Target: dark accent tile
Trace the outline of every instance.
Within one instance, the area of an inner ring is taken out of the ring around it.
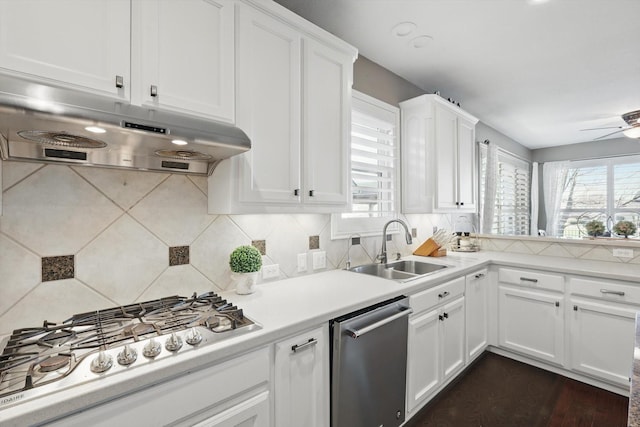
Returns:
[[[319,236],[309,236],[309,248],[310,250],[319,249],[320,247]]]
[[[188,264],[190,263],[189,256],[189,246],[179,246],[175,247],[169,247],[169,265],[171,266]]]
[[[251,243],[252,246],[256,247],[259,251],[261,255],[266,255],[266,240],[253,240]]]
[[[67,256],[62,256],[44,257],[41,259],[42,277],[43,282],[75,278],[74,267],[74,255],[69,255]]]

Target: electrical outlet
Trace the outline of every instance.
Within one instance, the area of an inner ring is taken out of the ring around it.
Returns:
[[[433,226],[432,233],[434,234],[438,231],[438,227],[437,226]]]
[[[318,252],[313,252],[313,268],[314,270],[326,268],[326,252],[324,251],[316,251]]]
[[[411,234],[412,238],[417,238],[417,228],[412,228],[411,230]]]
[[[269,265],[263,265],[262,270],[262,275],[263,279],[267,279],[277,277],[279,276],[279,265],[277,264],[273,264]]]
[[[613,248],[612,253],[613,257],[626,258],[632,258],[634,257],[634,253],[633,249],[629,248],[630,249],[622,248]]]
[[[297,255],[297,272],[306,272],[308,268],[307,265],[307,255],[306,253],[302,253]]]

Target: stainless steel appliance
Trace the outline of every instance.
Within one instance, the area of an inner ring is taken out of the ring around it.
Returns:
[[[398,427],[405,421],[405,404],[408,316],[412,311],[409,306],[407,297],[399,297],[336,319],[331,322],[332,343],[331,386],[331,427]]]
[[[188,297],[175,296],[92,312],[77,314],[60,324],[45,321],[42,326],[16,329],[4,345],[0,359],[0,410],[33,398],[40,397],[84,383],[126,373],[131,374],[133,369],[166,358],[176,358],[185,353],[195,351],[207,345],[261,328],[244,314],[243,310],[212,292]]]
[[[210,174],[221,160],[249,150],[251,146],[250,140],[244,132],[235,126],[203,118],[134,105],[121,100],[43,84],[7,76],[0,76],[0,158],[5,159],[65,163],[69,164],[125,168],[205,175]]]

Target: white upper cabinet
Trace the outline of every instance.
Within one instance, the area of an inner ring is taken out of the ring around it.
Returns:
[[[248,0],[237,4],[236,53],[237,97],[236,124],[247,133],[252,143],[251,151],[221,162],[209,179],[209,212],[218,214],[237,213],[295,212],[332,212],[344,210],[348,205],[350,196],[349,173],[350,109],[353,62],[357,52],[351,47],[276,4]]]
[[[2,72],[46,82],[68,86],[83,90],[125,99],[129,99],[130,69],[130,0],[60,0],[56,1],[20,0],[16,1],[0,1],[0,65]],[[116,84],[117,78],[123,84]]]
[[[236,163],[239,175],[237,196],[240,203],[266,203],[297,204],[301,185],[300,169],[301,87],[301,36],[295,29],[271,16],[244,5],[238,5],[237,52],[238,98],[237,125],[246,132],[252,143],[252,150],[229,161]]]
[[[353,57],[330,48],[312,39],[305,39],[304,43],[303,84],[303,127],[304,183],[305,191],[302,197],[306,203],[331,204],[345,206],[349,203],[350,191],[349,148],[351,120],[351,92]]]
[[[53,1],[21,0],[0,2],[0,71],[15,75],[103,95],[111,96],[156,109],[172,110],[228,122],[234,122],[234,0],[91,0],[59,0]]]
[[[137,104],[207,117],[233,123],[234,117],[234,7],[232,0],[144,0],[133,0],[132,7],[133,24],[132,29],[132,74],[133,86],[132,101]]]
[[[437,95],[423,95],[400,103],[402,114],[402,141],[401,146],[402,168],[402,204],[404,213],[456,212],[475,212],[477,208],[477,200],[475,126],[479,120]]]

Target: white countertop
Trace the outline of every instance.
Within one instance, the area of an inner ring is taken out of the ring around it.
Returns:
[[[508,266],[552,271],[560,273],[592,276],[608,279],[629,281],[639,285],[640,265],[592,261],[483,251],[474,253],[452,253],[445,257],[429,258],[429,262],[446,264],[450,267],[421,279],[402,283],[368,275],[341,270],[333,270],[306,276],[259,284],[256,293],[249,295],[237,295],[233,291],[220,294],[243,309],[246,315],[261,325],[262,329],[190,352],[178,355],[175,359],[166,359],[132,369],[137,375],[106,376],[95,381],[12,406],[0,409],[1,425],[29,425],[129,393],[133,391],[221,361],[243,352],[266,345],[292,334],[300,332],[339,316],[400,295],[408,295],[475,271],[492,263]],[[413,256],[405,259],[425,259]]]

